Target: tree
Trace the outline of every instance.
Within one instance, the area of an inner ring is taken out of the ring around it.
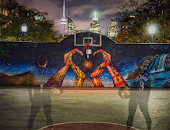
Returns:
[[[151,23],[156,23],[159,27],[159,32],[154,37],[154,42],[162,43],[168,41],[165,39],[169,39],[170,33],[169,28],[170,30],[169,16],[169,12],[168,14],[169,8],[170,3],[166,0],[150,0],[146,3],[142,5],[144,6],[137,7],[135,11],[128,13],[127,13],[126,17],[122,20],[121,21],[122,28],[121,29],[116,40],[114,40],[120,43],[147,43],[152,42],[152,38],[147,34],[146,30],[147,26]],[[133,17],[130,16],[134,15],[133,16]]]
[[[55,31],[53,30],[54,24],[54,22],[46,19],[46,15],[48,15],[47,13],[41,12],[35,9],[28,9],[27,7],[18,5],[18,3],[14,3],[16,4],[8,4],[2,9],[8,12],[5,16],[2,12],[0,15],[0,41],[22,41],[23,34],[22,33],[20,29],[21,25],[25,22],[28,27],[28,32],[26,35],[26,39],[24,39],[28,41],[41,42],[52,42],[56,41],[55,36]],[[39,19],[36,18],[39,17]]]

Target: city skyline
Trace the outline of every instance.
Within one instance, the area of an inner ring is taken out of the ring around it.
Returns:
[[[99,21],[101,25],[101,30],[105,33],[103,34],[107,35],[108,29],[109,24],[111,19],[116,19],[121,18],[120,12],[121,13],[135,9],[137,4],[140,5],[148,1],[146,0],[143,1],[139,0],[109,0],[105,1],[99,0],[89,0],[85,1],[79,0],[66,0],[66,17],[70,17],[74,22],[77,30],[89,30],[91,21],[92,20],[94,11],[97,11],[99,17]],[[29,8],[34,8],[40,11],[44,12],[48,12],[48,14],[47,18],[56,22],[56,26],[58,31],[62,31],[62,28],[60,22],[63,15],[63,0],[40,0],[42,1],[36,0],[16,0],[19,4],[24,5],[25,5]],[[136,2],[136,5],[129,4],[132,2]]]

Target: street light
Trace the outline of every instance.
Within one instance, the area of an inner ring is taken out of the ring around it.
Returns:
[[[152,39],[152,43],[153,43],[153,39],[154,35],[158,32],[158,26],[155,24],[151,24],[149,25],[147,30],[150,35],[151,35]]]
[[[21,30],[23,34],[23,40],[25,40],[25,33],[27,33],[28,28],[26,24],[24,22],[21,27]]]

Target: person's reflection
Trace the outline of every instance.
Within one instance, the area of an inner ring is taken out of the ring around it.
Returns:
[[[42,88],[40,89],[36,88],[38,89],[34,88],[36,89],[30,89],[29,93],[30,97],[31,105],[31,112],[28,122],[28,126],[29,130],[31,130],[33,126],[34,121],[37,114],[40,110],[41,106],[43,108],[45,116],[46,116],[47,125],[52,125],[51,109],[51,100],[49,92],[50,94],[50,89],[42,89]]]
[[[139,107],[145,118],[146,123],[148,130],[151,130],[151,120],[148,110],[148,104],[150,93],[150,81],[148,77],[146,76],[141,75],[137,77],[135,82],[134,83],[135,86],[130,86],[132,87],[136,87],[140,89],[136,89],[132,88],[130,91],[129,108],[128,107],[129,113],[127,121],[127,130],[129,130],[133,123],[133,119],[138,106],[139,106]]]
[[[46,116],[47,125],[52,125],[53,121],[52,122],[51,111],[51,105],[50,88],[43,88],[44,83],[46,82],[46,78],[48,74],[48,71],[46,67],[47,65],[47,61],[46,57],[40,57],[38,60],[38,68],[33,73],[37,81],[41,84],[40,87],[34,87],[33,89],[29,89],[29,94],[31,105],[31,112],[30,116],[28,120],[28,130],[32,130],[33,124],[35,120],[37,114],[40,110],[41,106],[43,108],[45,116]]]

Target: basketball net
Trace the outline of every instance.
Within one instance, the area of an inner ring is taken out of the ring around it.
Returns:
[[[92,54],[92,50],[88,48],[90,47],[88,46],[92,43],[86,43],[86,54],[88,59],[89,59],[89,55]]]

